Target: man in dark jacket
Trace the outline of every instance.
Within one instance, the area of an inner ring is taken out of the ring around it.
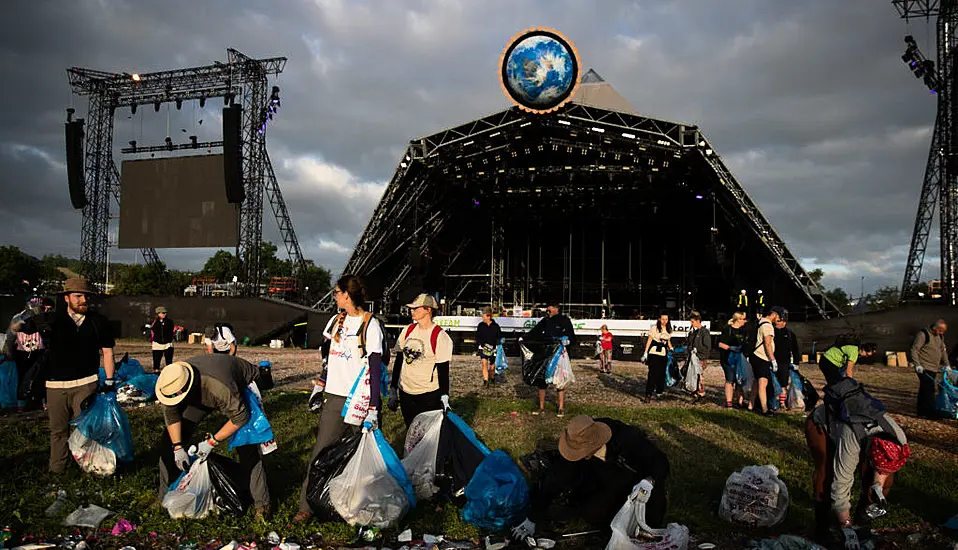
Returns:
[[[220,412],[229,419],[215,434],[208,434],[196,447],[196,459],[205,460],[219,444],[224,443],[250,420],[251,413],[243,394],[247,387],[260,377],[259,368],[245,360],[228,354],[208,354],[173,363],[163,369],[156,383],[156,396],[162,406],[166,428],[160,441],[159,480],[159,494],[161,501],[174,477],[170,475],[178,470],[187,471],[191,462],[186,449],[196,427],[209,413]],[[265,517],[270,511],[270,498],[258,445],[244,445],[236,448],[242,466],[249,476],[250,492],[253,498],[257,519]]]
[[[483,386],[495,383],[496,372],[495,367],[496,350],[501,338],[501,328],[492,318],[492,309],[487,307],[482,316],[482,321],[477,325],[476,341],[481,362]]]
[[[524,340],[548,344],[541,347],[533,361],[542,361],[547,360],[546,355],[551,356],[554,348],[550,344],[557,343],[563,343],[567,350],[572,350],[576,343],[576,339],[573,325],[568,317],[560,313],[558,301],[554,301],[549,304],[546,310],[547,316],[541,319],[531,331],[524,336]],[[538,390],[538,397],[539,409],[536,415],[544,413],[545,391],[548,386],[544,376],[536,379],[534,383]],[[564,417],[564,406],[565,390],[558,390],[558,417]]]
[[[800,365],[801,357],[798,340],[794,332],[787,327],[788,315],[787,309],[774,325],[775,332],[774,337],[774,353],[778,367],[777,371],[774,373],[781,387],[781,392],[776,397],[772,383],[768,386],[769,396],[769,403],[778,398],[780,409],[785,407],[787,392],[791,377],[791,365]]]
[[[45,384],[50,430],[50,453],[49,470],[53,473],[62,473],[71,459],[68,444],[69,422],[81,412],[85,402],[96,393],[98,385],[98,370],[102,360],[106,377],[102,392],[115,391],[113,347],[115,343],[106,317],[89,309],[88,300],[94,293],[86,279],[78,277],[66,280],[61,295],[66,307],[61,309],[39,314],[25,322],[21,331],[28,334],[39,332],[47,348],[46,367],[41,379],[21,381],[21,392],[28,390],[27,399],[36,398]]]
[[[642,430],[613,419],[577,416],[571,419],[559,442],[559,453],[543,474],[540,482],[533,492],[529,517],[513,530],[514,537],[521,540],[535,533],[536,524],[545,520],[563,521],[578,518],[584,519],[594,528],[608,530],[614,516],[632,495],[646,507],[646,523],[653,528],[665,527],[666,497],[665,482],[670,472],[668,458],[648,437]]]
[[[155,374],[159,374],[161,360],[164,359],[166,365],[173,363],[174,321],[168,317],[167,309],[161,305],[155,309],[156,316],[151,325],[151,335],[153,366],[153,370]]]

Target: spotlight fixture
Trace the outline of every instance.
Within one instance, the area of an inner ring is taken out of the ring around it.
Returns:
[[[200,101],[199,106],[200,104],[200,108],[205,108],[206,101],[206,97],[204,96],[205,97],[201,97],[199,101]]]
[[[128,141],[133,153],[134,152],[135,154],[137,147],[137,142],[136,140],[135,140]]]
[[[131,103],[131,114],[136,114],[137,106],[137,104],[135,103]]]
[[[181,98],[177,98],[175,101],[176,107],[177,110],[181,110],[182,106],[182,100]]]
[[[153,104],[155,113],[156,112],[159,112],[161,104],[162,103],[158,100],[155,100]]]
[[[140,82],[141,81],[141,77],[139,74],[135,73],[131,75],[132,80],[136,82]]]
[[[171,137],[168,136],[165,138],[165,142],[168,150],[173,150],[173,143]]]
[[[198,148],[197,137],[196,135],[190,135],[189,138],[191,145],[192,149],[196,149]]]

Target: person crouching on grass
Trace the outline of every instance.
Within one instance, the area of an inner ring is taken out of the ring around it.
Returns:
[[[403,330],[397,343],[399,351],[394,362],[388,408],[393,411],[401,408],[404,421],[408,428],[417,415],[424,412],[449,408],[449,366],[453,352],[453,342],[447,333],[432,320],[439,307],[434,297],[428,294],[420,294],[413,302],[407,305],[415,322]]]
[[[486,308],[483,313],[482,320],[477,327],[476,339],[481,363],[483,388],[495,383],[496,371],[495,363],[497,348],[499,344],[501,336],[501,327],[492,319],[492,312],[491,308]]]

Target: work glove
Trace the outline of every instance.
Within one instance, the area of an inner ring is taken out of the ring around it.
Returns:
[[[399,406],[398,393],[396,388],[390,388],[389,398],[387,402],[387,408],[391,411],[396,412]]]
[[[917,374],[922,374],[924,371],[923,367],[920,365],[916,363],[914,363],[913,366]]]
[[[631,496],[638,503],[644,504],[648,502],[653,489],[653,485],[648,479],[644,479],[634,486]]]
[[[644,363],[646,362],[648,358],[648,354],[646,353],[645,352],[641,358],[640,362]]]
[[[98,388],[99,393],[116,393],[116,383],[114,378],[106,378],[103,385]]]
[[[770,369],[772,373],[776,373],[778,369],[777,361],[773,360],[772,362],[771,360],[771,367]]]
[[[560,339],[560,343],[564,346],[568,346],[570,342],[569,338],[567,337],[563,337]]]
[[[853,528],[849,526],[850,527],[843,527],[842,532],[844,536],[844,546],[845,550],[861,550],[861,548],[857,533]]]
[[[440,398],[444,408],[444,410],[449,410],[450,406],[449,401],[449,396],[447,395],[442,395],[441,398]]]
[[[317,413],[321,411],[324,403],[324,386],[315,385],[308,401],[308,407],[311,412]]]
[[[181,446],[174,449],[174,461],[176,465],[181,471],[185,471],[189,469],[190,465],[190,459],[188,454],[186,450]]]
[[[191,449],[193,455],[202,462],[206,460],[213,451],[216,445],[216,443],[211,436]]]
[[[515,540],[523,540],[528,537],[532,536],[535,532],[536,524],[527,518],[518,526],[513,528],[512,531]]]
[[[375,409],[370,409],[367,414],[363,423],[363,427],[370,430],[375,430],[379,428],[378,419],[378,411]]]

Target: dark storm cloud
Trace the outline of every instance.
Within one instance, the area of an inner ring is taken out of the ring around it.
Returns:
[[[898,284],[904,264],[934,115],[934,101],[901,63],[902,36],[909,31],[928,55],[933,47],[924,23],[905,26],[889,3],[866,0],[786,2],[685,0],[670,2],[577,2],[355,1],[154,3],[88,0],[80,2],[16,2],[6,11],[17,19],[0,38],[0,69],[11,83],[0,91],[5,121],[0,130],[0,181],[5,197],[0,210],[15,221],[3,240],[37,253],[78,251],[79,214],[70,210],[62,164],[63,109],[71,102],[64,68],[74,66],[133,72],[204,64],[224,58],[229,45],[253,56],[286,55],[290,62],[276,83],[282,88],[283,108],[269,131],[269,150],[305,254],[338,271],[357,238],[408,141],[506,107],[496,75],[499,54],[510,37],[527,26],[557,27],[576,43],[585,67],[593,67],[644,114],[698,124],[806,267],[822,266],[830,274],[826,282],[856,288],[860,276],[868,276],[867,285]],[[148,106],[131,119],[128,110],[117,111],[116,142],[161,143],[167,126],[166,110],[156,115]],[[170,115],[170,132],[178,142],[192,132],[207,140],[218,134],[218,104],[200,112],[192,105]],[[196,268],[208,251],[162,251],[171,265]],[[266,214],[265,236],[279,243],[272,215]],[[937,243],[931,242],[928,262],[937,270]],[[75,99],[79,112],[85,111],[85,100]]]

